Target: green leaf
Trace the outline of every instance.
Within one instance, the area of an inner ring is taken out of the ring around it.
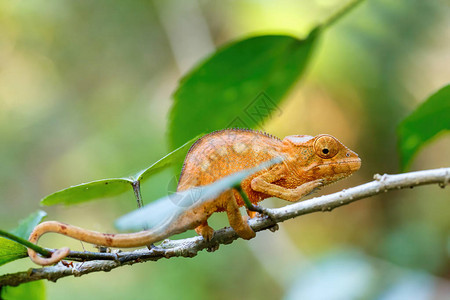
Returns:
[[[401,122],[398,128],[399,142],[399,150],[401,158],[401,164],[402,170],[406,170],[421,147],[423,146],[439,133],[450,130],[450,85],[447,85],[432,95],[424,102],[412,113]]]
[[[180,147],[173,151],[168,154],[146,169],[140,172],[136,175],[137,179],[142,182],[146,179],[164,169],[170,166],[178,165],[182,164],[187,153],[190,148],[197,140],[203,136],[203,134],[200,134],[190,140],[184,144]]]
[[[44,282],[41,280],[35,281],[22,284],[16,287],[6,286],[1,289],[1,299],[10,300],[21,300],[25,299],[42,300],[46,300],[45,286]]]
[[[218,50],[214,54],[184,77],[174,95],[174,104],[171,111],[170,120],[170,132],[169,136],[172,149],[176,147],[188,139],[202,132],[209,132],[220,129],[234,127],[241,127],[252,128],[259,125],[272,114],[280,115],[282,112],[278,106],[281,101],[301,76],[310,58],[320,30],[315,30],[305,39],[299,39],[295,37],[284,35],[268,35],[253,37],[232,43]]]
[[[125,178],[112,178],[110,179],[106,179],[94,181],[74,186],[61,190],[46,197],[41,200],[41,205],[46,205],[63,204],[67,205],[76,204],[104,197],[110,197],[117,196],[127,191],[132,191],[132,180]]]
[[[318,38],[325,29],[332,26],[365,0],[354,0],[347,3],[333,15],[312,30],[308,36],[304,39],[286,35],[265,35],[252,37],[231,43],[219,49],[185,76],[180,82],[179,86],[174,95],[174,104],[170,113],[169,134],[170,145],[172,150],[188,139],[200,133],[235,127],[254,128],[263,123],[268,117],[282,113],[278,106],[279,104],[302,75],[309,61]]]
[[[248,176],[272,165],[280,162],[283,160],[279,157],[265,162],[254,168],[244,170],[225,177],[209,185],[193,188],[182,192],[178,192],[159,199],[143,207],[125,215],[116,220],[115,224],[118,229],[123,230],[140,230],[143,228],[149,228],[154,234],[165,233],[169,225],[175,223],[182,213],[188,210],[191,210],[199,205],[208,201],[212,201],[225,191],[235,186]]]
[[[42,220],[47,214],[47,213],[41,210],[39,210],[34,213],[31,214],[26,218],[20,221],[19,226],[9,232],[13,234],[24,239],[28,239],[28,238],[32,231]]]
[[[11,240],[1,237],[0,238],[0,266],[7,263],[27,256],[27,248]]]

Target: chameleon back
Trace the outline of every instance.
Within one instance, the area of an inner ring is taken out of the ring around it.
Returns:
[[[280,139],[262,132],[245,129],[227,129],[225,130],[217,131],[206,135],[193,144],[186,156],[177,189],[177,191],[182,191],[195,186],[201,186],[206,185],[233,173],[246,169],[254,167],[264,162],[280,155],[280,151],[282,143]],[[258,176],[255,173],[252,177]]]

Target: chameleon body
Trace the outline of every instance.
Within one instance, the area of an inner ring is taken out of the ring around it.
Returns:
[[[283,140],[263,132],[241,129],[226,129],[205,135],[193,144],[186,156],[176,191],[183,191],[194,187],[206,185],[233,173],[256,166],[275,157],[283,157],[283,161],[256,173],[243,180],[241,185],[251,202],[255,204],[268,197],[276,197],[289,201],[296,201],[320,187],[349,176],[360,168],[361,161],[357,154],[346,147],[335,138],[329,135],[319,135],[315,137],[304,135],[287,136]],[[35,244],[41,235],[48,232],[55,232],[97,245],[123,248],[145,246],[162,240],[174,234],[194,229],[208,241],[213,237],[214,231],[207,223],[208,218],[215,212],[226,212],[231,226],[241,238],[250,239],[256,235],[248,224],[246,217],[242,217],[239,208],[244,205],[243,199],[236,190],[228,190],[214,200],[187,210],[176,219],[157,231],[148,230],[125,234],[107,234],[88,230],[54,221],[44,222],[38,225],[31,234],[29,240]],[[69,254],[69,248],[62,248],[54,252],[50,258],[42,257],[32,250],[28,249],[29,256],[36,263],[42,265],[54,264]],[[255,217],[255,212],[248,211],[249,217]]]

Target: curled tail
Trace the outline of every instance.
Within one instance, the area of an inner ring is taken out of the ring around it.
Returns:
[[[79,227],[54,221],[48,221],[42,223],[35,227],[29,238],[29,242],[36,243],[43,234],[50,232],[58,233],[67,236],[92,244],[110,247],[127,248],[145,246],[161,240],[167,237],[167,234],[156,233],[151,231],[142,231],[134,233],[124,234],[110,234],[87,230]],[[28,254],[32,261],[40,265],[49,265],[54,264],[65,258],[69,254],[70,249],[66,247],[57,250],[52,253],[51,257],[45,258],[39,255],[32,249],[28,248]]]

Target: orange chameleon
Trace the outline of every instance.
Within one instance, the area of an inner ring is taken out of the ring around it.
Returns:
[[[266,133],[244,129],[226,129],[205,135],[193,144],[186,156],[176,191],[182,191],[199,186],[204,186],[235,172],[257,166],[263,162],[282,156],[283,161],[256,173],[244,179],[241,184],[250,201],[255,204],[269,197],[276,197],[289,201],[296,201],[320,187],[349,176],[360,168],[361,161],[357,154],[349,149],[332,136],[324,134],[315,137],[304,135],[287,136],[282,140]],[[151,229],[129,234],[109,234],[86,230],[78,227],[54,221],[43,222],[34,229],[28,241],[36,243],[40,236],[48,232],[56,232],[85,242],[103,246],[123,248],[147,246],[178,233],[193,229],[205,239],[210,240],[215,232],[207,223],[208,218],[215,212],[226,211],[231,226],[241,238],[250,239],[256,235],[247,222],[247,218],[242,218],[239,208],[244,205],[243,199],[235,189],[225,192],[215,199],[188,210],[156,232]],[[28,249],[29,256],[36,264],[49,265],[58,262],[69,254],[69,247],[56,250],[49,258],[40,257],[33,249]],[[250,217],[254,217],[256,213],[247,211]]]

